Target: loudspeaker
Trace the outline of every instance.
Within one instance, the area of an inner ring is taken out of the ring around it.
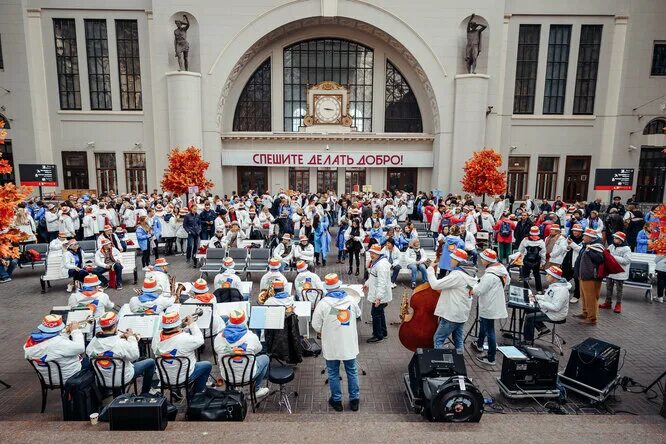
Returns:
[[[484,411],[484,400],[482,394],[472,383],[469,379],[461,375],[444,378],[427,378],[423,380],[423,390],[424,394],[422,414],[431,421],[442,422],[478,422]]]
[[[524,347],[519,349],[527,356],[527,359],[511,359],[506,356],[503,360],[501,376],[500,380],[508,390],[514,391],[545,390],[555,390],[558,374],[558,361],[553,354],[536,347]]]
[[[618,370],[620,353],[620,347],[594,338],[588,338],[583,342],[573,347],[564,375],[569,378],[599,390],[603,389],[616,379]]]
[[[408,369],[411,389],[415,397],[419,398],[423,398],[423,388],[422,381],[426,378],[430,378],[447,377],[457,375],[466,376],[466,371],[463,354],[458,354],[454,349],[426,349],[418,348],[414,354],[409,364]]]

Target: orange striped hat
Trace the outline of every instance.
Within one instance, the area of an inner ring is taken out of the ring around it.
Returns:
[[[300,260],[296,263],[296,268],[298,272],[303,272],[307,270],[308,268],[307,262]]]
[[[234,259],[230,257],[226,257],[225,259],[224,257],[223,264],[224,268],[228,270],[230,269],[234,269],[235,265]]]
[[[142,290],[145,292],[153,292],[157,290],[158,288],[156,280],[152,278],[145,278],[143,282],[143,285]]]
[[[193,292],[199,294],[203,294],[208,292],[209,291],[207,283],[205,280],[200,278],[196,280],[193,284]]]
[[[455,260],[459,262],[459,263],[463,263],[468,261],[468,256],[467,252],[461,249],[457,249],[451,253],[450,258]]]
[[[598,238],[598,234],[596,230],[589,228],[585,229],[583,236],[593,237],[591,238],[596,239]]]
[[[274,258],[269,259],[268,263],[269,269],[274,270],[276,270],[280,268],[281,264],[281,260],[278,258],[274,257]]]
[[[65,326],[61,315],[55,314],[49,314],[44,317],[42,323],[38,327],[39,330],[46,333],[56,333],[60,331],[65,328]]]
[[[489,248],[484,250],[478,255],[482,258],[487,261],[492,263],[496,263],[497,261],[497,253],[493,250]]]
[[[378,244],[374,244],[370,247],[369,252],[370,253],[379,255],[380,253],[381,255],[382,250],[381,246]]]
[[[106,312],[105,314],[101,316],[99,321],[101,329],[109,328],[113,326],[118,322],[118,318],[115,312]]]
[[[156,266],[160,266],[160,267],[169,265],[166,259],[164,258],[158,258],[157,260],[156,258],[154,265]]]
[[[175,328],[180,326],[180,315],[178,311],[171,311],[173,312],[163,313],[161,321],[161,329],[170,329]]]
[[[271,285],[275,291],[280,291],[284,290],[285,285],[283,281],[279,279],[276,279],[271,282]]]
[[[338,275],[334,273],[330,273],[332,274],[327,274],[324,279],[324,285],[326,289],[330,291],[333,290],[340,288],[341,284],[341,282]]]
[[[96,287],[100,285],[101,285],[101,283],[97,275],[91,274],[89,274],[84,277],[83,282],[83,287]]]
[[[229,313],[229,322],[236,325],[245,323],[246,319],[245,313],[244,311],[239,309],[240,310],[234,310]]]

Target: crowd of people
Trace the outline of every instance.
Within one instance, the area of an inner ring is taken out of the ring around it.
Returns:
[[[269,295],[264,304],[290,307],[310,289],[322,291],[312,317],[311,325],[320,335],[328,372],[332,408],[343,410],[339,373],[342,363],[347,374],[351,410],[359,410],[358,333],[355,320],[360,314],[359,302],[343,288],[341,275],[316,273],[317,267],[326,267],[330,252],[338,264],[348,263],[348,279],[362,279],[364,296],[371,305],[372,334],[367,343],[382,342],[388,335],[385,312],[402,269],[407,269],[411,288],[425,281],[440,294],[434,314],[440,321],[432,343],[439,349],[450,336],[456,349],[463,352],[463,328],[469,317],[474,297],[479,303],[480,335],[472,345],[479,352],[478,361],[494,366],[496,352],[495,321],[507,317],[505,295],[512,267],[519,268],[520,279],[538,310],[526,317],[523,339],[530,341],[547,331],[544,322],[565,320],[570,306],[581,301],[580,322],[595,325],[601,308],[622,312],[623,283],[628,279],[632,253],[650,253],[652,241],[659,235],[654,228],[656,206],[644,215],[631,200],[624,206],[618,197],[602,212],[601,201],[569,203],[542,200],[538,206],[528,195],[519,203],[500,195],[487,205],[468,197],[401,192],[351,193],[339,197],[333,192],[314,194],[291,192],[214,196],[203,192],[188,199],[156,191],[150,194],[72,196],[57,204],[30,200],[19,206],[14,225],[26,233],[26,252],[32,242],[49,242],[49,254],[63,254],[63,267],[73,283],[68,287],[70,308],[91,308],[99,328],[87,346],[75,323],[65,326],[61,315],[48,315],[26,341],[24,354],[43,371],[47,371],[46,359],[60,364],[63,380],[91,364],[89,359],[119,358],[126,362],[125,380],[143,374],[143,392],[154,389],[155,361],[140,359],[136,333],[116,330],[119,318],[106,291],[106,285],[122,290],[122,255],[135,235],[145,274],[141,292],[129,301],[130,312],[160,315],[160,332],[152,340],[151,349],[157,358],[186,357],[190,362],[188,375],[196,391],[203,391],[213,368],[211,362],[196,359],[205,337],[191,316],[181,319],[179,312],[171,309],[175,303],[218,304],[220,290],[241,288],[233,258],[226,257],[211,289],[204,279],[195,280],[184,294],[175,291],[167,257],[179,254],[195,267],[202,240],[208,248],[238,248],[244,240],[262,240],[273,253],[258,287]],[[257,398],[265,397],[268,362],[256,333],[247,326],[248,313],[241,310],[213,319],[214,351],[220,356],[236,353],[256,355],[254,375]],[[599,270],[608,251],[623,269],[607,278],[606,300],[599,304],[602,281]],[[662,302],[666,285],[666,257],[656,256],[658,283],[657,301]],[[0,282],[9,281],[16,261],[5,259],[0,268]],[[295,271],[295,297],[284,289],[289,281],[283,272],[288,268]],[[95,240],[96,252],[82,252],[79,241]],[[425,238],[436,251],[420,247]],[[542,272],[548,285],[544,290]]]

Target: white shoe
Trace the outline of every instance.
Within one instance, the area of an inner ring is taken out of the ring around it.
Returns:
[[[574,304],[578,303],[579,299],[574,297],[571,297],[569,301],[570,304]]]
[[[256,389],[255,395],[257,399],[257,400],[261,399],[265,397],[269,394],[269,389],[266,387],[264,387],[257,390]]]
[[[393,283],[392,282],[391,287],[393,289],[397,287],[397,284]]]
[[[662,303],[664,303],[664,298],[662,297],[658,297],[656,298],[655,298],[657,302]]]
[[[71,283],[67,285],[66,292],[71,293],[73,290],[73,286],[74,288],[73,283],[72,285]]]

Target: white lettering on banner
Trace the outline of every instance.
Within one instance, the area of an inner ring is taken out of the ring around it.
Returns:
[[[316,167],[320,166],[333,167],[433,167],[433,153],[424,151],[410,152],[405,154],[391,153],[310,153],[258,152],[229,150],[222,152],[222,164],[228,166],[280,166],[284,167],[305,166]]]

